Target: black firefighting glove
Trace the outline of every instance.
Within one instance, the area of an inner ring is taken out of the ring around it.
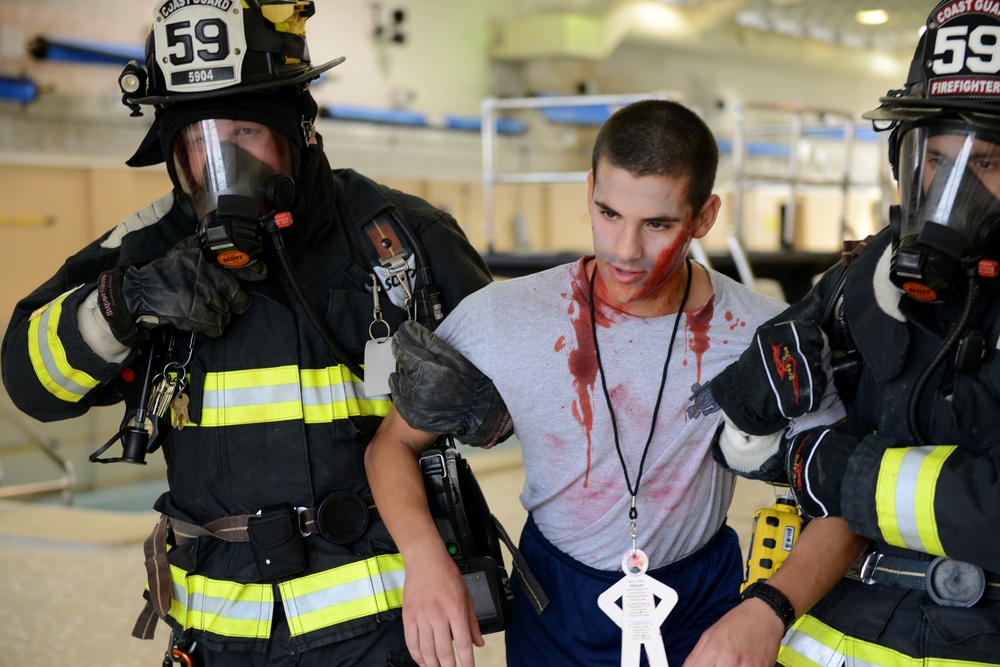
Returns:
[[[492,381],[446,342],[415,320],[403,323],[393,338],[392,346],[399,370],[391,374],[389,379],[394,407],[411,427],[437,435],[454,434],[467,444],[488,448],[507,438],[512,432],[509,411]]]
[[[133,347],[143,341],[156,326],[170,324],[183,331],[202,332],[211,337],[220,336],[234,314],[243,314],[250,305],[250,297],[241,287],[238,278],[261,280],[267,272],[262,269],[247,269],[237,274],[213,263],[204,257],[194,236],[180,242],[165,255],[144,265],[119,268],[100,274],[97,287],[99,307],[116,338],[126,346]]]
[[[824,336],[819,326],[811,320],[797,320],[760,326],[749,348],[737,360],[711,381],[712,394],[729,419],[741,430],[752,435],[768,435],[785,427],[789,419],[798,417],[818,407],[825,391],[827,379],[822,366]]]
[[[788,448],[786,466],[790,489],[799,507],[804,515],[811,518],[842,515],[841,492],[849,459],[863,439],[872,433],[868,427],[858,422],[843,422],[827,427],[820,427],[803,431],[794,437]]]

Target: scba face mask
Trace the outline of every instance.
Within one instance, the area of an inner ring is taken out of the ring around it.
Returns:
[[[984,131],[959,120],[938,120],[915,126],[903,132],[899,139],[898,165],[900,190],[899,231],[890,271],[891,280],[913,298],[926,302],[948,301],[962,281],[963,265],[980,259],[1000,259],[1000,134]]]
[[[278,213],[285,213],[292,207],[295,191],[293,178],[295,158],[291,144],[286,136],[260,123],[211,117],[189,124],[178,133],[173,143],[173,165],[178,183],[188,198],[197,222],[198,233],[206,256],[227,268],[242,268],[256,263],[263,251],[262,223]]]

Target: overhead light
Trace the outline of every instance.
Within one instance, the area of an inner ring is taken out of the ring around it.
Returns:
[[[889,19],[889,15],[887,11],[883,9],[874,9],[870,10],[863,10],[856,12],[855,19],[858,24],[865,25],[880,25],[886,23]]]

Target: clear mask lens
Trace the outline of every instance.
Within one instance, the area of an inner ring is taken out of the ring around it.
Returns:
[[[992,230],[1000,219],[1000,137],[979,131],[975,127],[959,122],[943,122],[915,127],[904,134],[900,141],[899,165],[902,218],[900,238],[902,245],[912,244],[929,225],[939,225],[950,230],[948,236],[962,240],[960,254],[967,258],[996,251],[981,245],[994,234]]]
[[[174,140],[173,157],[177,177],[182,188],[190,197],[199,221],[203,221],[218,210],[220,197],[230,201],[244,202],[239,208],[246,217],[258,218],[268,212],[268,184],[275,175],[293,176],[292,152],[288,138],[260,123],[225,119],[206,119],[186,126]]]

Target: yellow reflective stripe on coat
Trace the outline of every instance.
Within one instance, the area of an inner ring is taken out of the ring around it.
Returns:
[[[274,606],[273,588],[268,584],[242,584],[195,575],[188,576],[187,572],[175,566],[170,566],[173,583],[173,600],[168,614],[186,629],[191,628],[227,637],[267,639],[270,635]]]
[[[365,397],[363,383],[342,366],[319,369],[300,369],[294,365],[280,367],[211,373],[206,375],[203,392],[200,427],[219,427],[294,420],[303,420],[307,423],[324,423],[353,416],[386,416],[390,405],[389,396]]]
[[[912,657],[900,652],[854,637],[847,636],[812,616],[806,615],[798,620],[784,637],[778,656],[778,663],[786,667],[882,667],[889,665],[896,667],[989,667],[992,663],[929,657],[923,658]]]
[[[294,637],[359,618],[402,607],[402,600],[405,569],[401,554],[379,556],[279,584],[291,635]]]
[[[28,346],[29,356],[36,376],[46,390],[61,400],[73,403],[81,401],[87,393],[98,386],[100,382],[81,370],[73,368],[68,360],[64,346],[58,336],[58,327],[62,314],[63,304],[68,295],[80,288],[74,288],[33,313],[30,318],[28,338]]]
[[[278,584],[292,636],[298,636],[355,619],[401,607],[405,571],[401,554],[378,556]],[[194,629],[225,637],[265,639],[270,636],[275,601],[271,584],[244,584],[189,574],[182,569],[171,565],[173,599],[168,615],[187,629]]]
[[[302,369],[302,398],[306,423],[323,423],[355,416],[386,416],[392,403],[387,395],[366,397],[363,382],[356,377],[343,365],[316,370]]]
[[[951,446],[890,448],[883,455],[876,486],[876,509],[879,526],[885,541],[889,544],[941,556],[946,555],[939,536],[934,508],[937,481],[946,460],[957,447]]]

